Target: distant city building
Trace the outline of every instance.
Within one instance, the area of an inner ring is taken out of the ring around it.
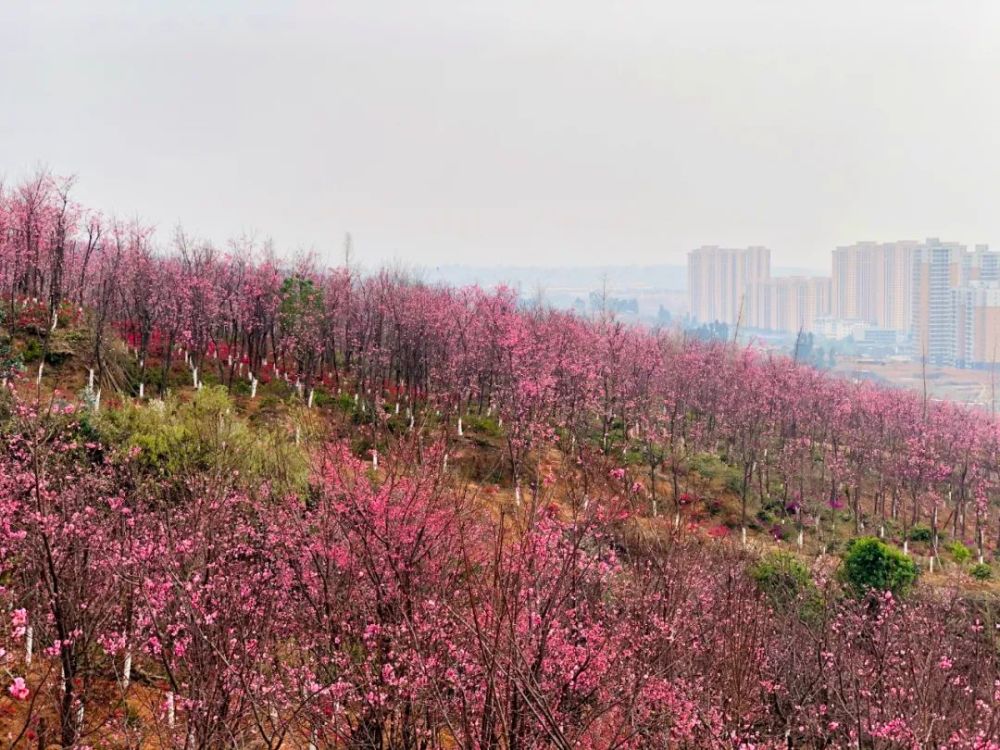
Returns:
[[[898,331],[892,328],[865,328],[854,337],[859,353],[871,356],[884,356],[897,354],[904,349],[906,336],[902,331]]]
[[[729,324],[748,324],[751,312],[757,309],[760,283],[770,279],[770,250],[764,247],[751,247],[744,249],[733,249],[705,246],[688,253],[688,288],[691,316],[698,323],[709,323],[717,321]]]
[[[1000,349],[1000,253],[978,244],[970,253],[963,244],[929,238],[924,241],[862,242],[836,248],[832,254],[832,277],[770,277],[770,252],[765,248],[730,249],[703,247],[688,253],[688,272],[692,319],[703,324],[717,322],[779,333],[806,331],[835,340],[851,338],[865,351],[907,353],[930,364],[980,367],[996,363]]]
[[[980,281],[989,282],[1000,281],[1000,252],[989,250],[988,245],[977,245],[974,251],[966,257],[964,274],[966,281]]]
[[[876,327],[905,331],[910,329],[912,321],[911,307],[912,263],[913,254],[922,244],[914,241],[901,241],[889,243],[863,242],[837,248],[832,252],[831,315],[836,318],[862,320]]]
[[[912,267],[912,326],[914,355],[918,358],[926,358],[927,363],[939,365],[955,365],[958,346],[956,332],[956,313],[952,290],[962,286],[966,280],[965,276],[969,266],[965,247],[959,244],[942,242],[936,238],[930,238],[914,252]]]
[[[995,364],[1000,358],[1000,280],[982,281],[976,280],[952,291],[955,325],[955,364],[964,367],[982,367]]]
[[[830,277],[811,277],[794,276],[788,277],[772,278],[759,284],[759,288],[752,296],[755,304],[749,319],[753,327],[774,331],[795,332],[800,330],[813,331],[816,319],[830,314],[830,301],[831,281]]]
[[[832,340],[843,340],[852,337],[856,340],[862,339],[866,331],[872,327],[865,321],[857,319],[848,319],[832,317],[820,317],[814,321],[814,332]]]

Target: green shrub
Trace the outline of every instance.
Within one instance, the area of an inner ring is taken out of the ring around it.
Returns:
[[[961,542],[956,540],[945,545],[945,549],[950,553],[955,561],[960,564],[968,562],[972,557],[972,551]]]
[[[744,487],[744,482],[742,477],[739,472],[733,469],[726,476],[724,482],[725,487],[733,493],[736,494],[742,494]]]
[[[502,436],[502,430],[499,426],[497,418],[492,416],[469,414],[463,417],[463,424],[467,430],[483,434],[484,435],[497,438]]]
[[[318,389],[314,389],[314,406],[321,408],[332,407],[337,403],[334,397],[324,390]]]
[[[775,551],[765,555],[750,567],[749,572],[759,589],[770,598],[775,605],[784,606],[798,598],[804,591],[815,588],[809,569],[796,557],[789,552]]]
[[[249,381],[245,379],[236,377],[232,382],[231,389],[233,394],[246,397],[250,395],[253,390]]]
[[[984,581],[992,578],[992,570],[989,564],[985,563],[978,563],[980,564],[973,565],[970,570],[970,575],[977,580]]]
[[[690,457],[688,464],[689,468],[700,475],[704,478],[710,480],[720,478],[726,471],[729,467],[716,455],[711,453],[699,453]]]
[[[351,394],[350,394],[345,391],[341,393],[333,399],[335,406],[345,412],[349,413],[349,414],[354,412],[356,408],[356,404]]]
[[[193,394],[188,402],[173,397],[162,401],[153,400],[142,405],[127,404],[122,409],[108,410],[98,415],[94,425],[107,445],[121,445],[124,449],[139,448],[138,464],[151,475],[182,485],[193,476],[203,473],[237,477],[255,487],[266,481],[280,491],[295,491],[305,486],[308,474],[308,463],[304,452],[282,431],[250,426],[246,420],[238,415],[225,388],[206,386]]]
[[[863,596],[872,591],[889,591],[897,595],[905,595],[916,580],[918,573],[915,563],[901,551],[888,545],[874,537],[860,537],[851,540],[847,547],[841,574],[844,581],[855,596]]]
[[[911,527],[908,534],[908,540],[916,542],[930,542],[933,537],[933,532],[931,528],[925,524],[918,523]]]
[[[23,363],[34,363],[41,359],[43,352],[43,348],[39,339],[32,338],[27,340],[20,354],[20,358]]]

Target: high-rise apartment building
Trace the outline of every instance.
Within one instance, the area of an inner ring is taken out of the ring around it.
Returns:
[[[981,244],[976,246],[975,250],[966,256],[965,275],[967,281],[982,281],[987,282],[1000,281],[1000,252],[989,250],[988,245]]]
[[[859,320],[879,328],[908,331],[912,323],[912,257],[921,244],[913,241],[901,241],[889,243],[862,242],[837,248],[833,251],[831,290],[831,316],[838,319]]]
[[[941,365],[955,364],[960,347],[957,336],[958,321],[953,290],[964,285],[969,267],[969,260],[964,246],[956,243],[945,243],[935,238],[930,238],[914,252],[912,263],[912,325],[914,353],[918,358],[926,358],[927,363]]]
[[[814,330],[816,319],[830,315],[830,301],[831,279],[827,277],[808,277],[795,276],[774,278],[761,283],[758,291],[754,296],[756,303],[750,322],[755,327],[775,331],[795,332],[801,330],[809,331]]]
[[[862,242],[834,249],[831,278],[770,277],[770,253],[766,248],[728,249],[706,246],[688,253],[688,270],[692,318],[701,323],[716,321],[779,332],[835,330],[870,330],[898,341],[908,341],[914,356],[936,365],[981,366],[994,361],[1000,348],[1000,254],[981,244],[969,253],[963,245],[930,238],[924,241]]]
[[[717,321],[729,324],[749,324],[752,311],[757,309],[760,283],[770,278],[770,250],[764,247],[751,247],[744,249],[731,249],[707,246],[688,252],[688,287],[691,315],[697,322],[706,323]]]
[[[952,295],[955,314],[956,346],[955,364],[965,367],[979,367],[996,364],[1000,359],[1000,281],[971,281],[963,287],[953,290]]]

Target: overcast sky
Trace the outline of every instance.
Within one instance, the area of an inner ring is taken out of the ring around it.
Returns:
[[[693,246],[766,244],[778,264],[827,268],[832,247],[861,239],[942,237],[968,243],[1000,241],[1000,2],[959,0],[767,1],[424,0],[327,2],[207,0],[5,0],[0,7],[0,171],[11,181],[40,164],[79,177],[77,196],[87,204],[147,219],[166,237],[178,222],[193,233],[219,241],[247,230],[272,237],[282,251],[310,248],[339,260],[345,231],[352,232],[362,262],[533,264],[680,263]]]

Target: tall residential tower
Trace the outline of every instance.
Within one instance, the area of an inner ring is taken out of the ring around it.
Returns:
[[[763,247],[751,247],[744,249],[730,249],[711,246],[704,246],[688,253],[688,285],[691,315],[699,323],[723,322],[729,324],[750,324],[751,312],[759,307],[760,283],[770,279],[770,249]]]

